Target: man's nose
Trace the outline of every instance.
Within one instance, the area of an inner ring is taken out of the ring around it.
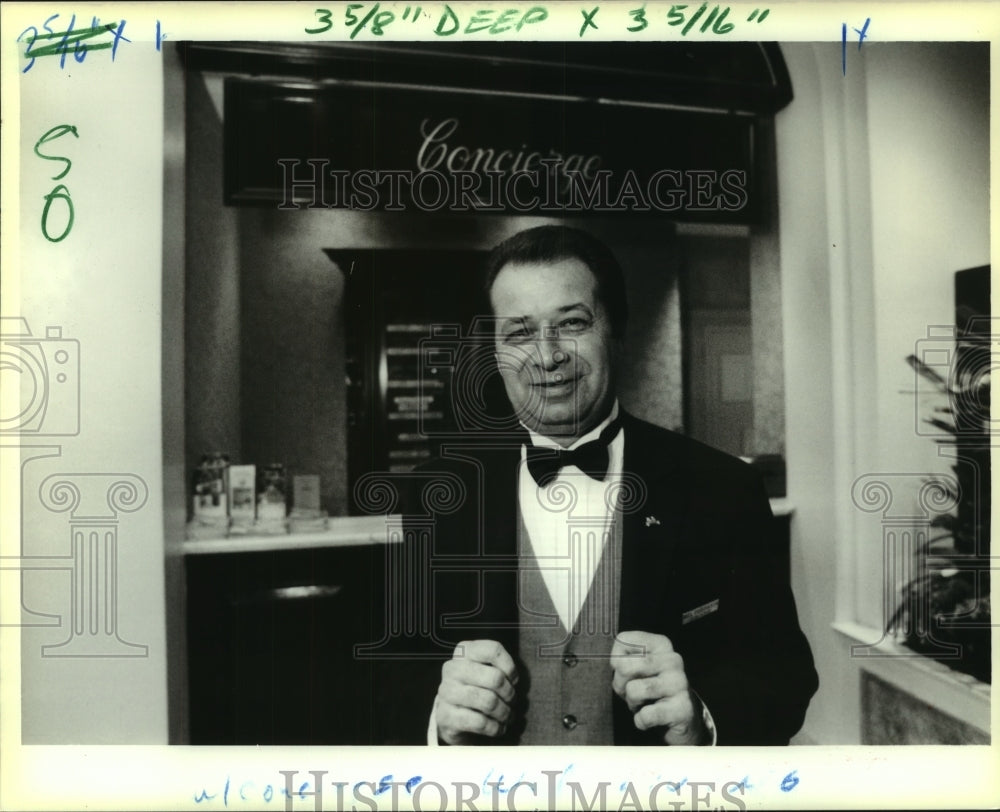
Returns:
[[[549,370],[557,368],[566,362],[569,357],[563,342],[556,327],[548,327],[543,329],[539,343],[539,351],[543,368]]]

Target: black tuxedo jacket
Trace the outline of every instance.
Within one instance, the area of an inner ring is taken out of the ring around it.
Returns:
[[[625,437],[623,473],[623,524],[619,631],[636,630],[665,635],[682,656],[689,683],[710,710],[717,727],[719,745],[785,745],[802,724],[808,703],[818,684],[810,648],[801,631],[787,575],[787,552],[778,545],[769,504],[759,475],[745,463],[685,437],[622,414]],[[443,662],[459,640],[498,639],[515,658],[517,651],[517,470],[521,452],[519,439],[449,446],[438,460],[415,471],[404,507],[409,533],[424,534],[426,555],[413,555],[413,538],[393,549],[396,571],[409,570],[405,583],[425,585],[392,596],[405,610],[381,653],[399,655],[378,661],[378,709],[374,737],[384,743],[423,744]],[[615,696],[615,744],[662,744],[662,731],[637,732],[625,703]]]

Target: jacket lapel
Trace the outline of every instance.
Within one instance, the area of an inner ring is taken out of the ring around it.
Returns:
[[[632,504],[624,503],[621,584],[619,604],[619,630],[639,629],[672,636],[678,622],[670,608],[673,554],[684,532],[686,513],[679,463],[661,434],[627,414],[622,414],[625,437],[623,476],[634,481],[625,483],[627,492],[637,488],[645,497]]]

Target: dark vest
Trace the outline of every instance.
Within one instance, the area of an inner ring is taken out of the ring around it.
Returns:
[[[518,664],[520,671],[518,708],[521,726],[518,743],[522,745],[613,745],[611,668],[608,659],[617,630],[620,581],[622,524],[617,510],[610,526],[610,533],[587,596],[571,633],[566,630],[550,597],[539,568],[546,565],[537,559],[519,510],[518,532],[519,536],[518,610],[519,628]],[[604,529],[598,526],[576,525],[571,521],[568,528],[576,552],[583,555],[596,553],[598,536]],[[568,565],[561,559],[548,565]]]

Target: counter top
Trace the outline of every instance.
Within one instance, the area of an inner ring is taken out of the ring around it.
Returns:
[[[330,517],[326,531],[272,535],[236,535],[224,538],[186,540],[183,545],[184,555],[221,554],[356,546],[394,543],[400,541],[401,536],[390,540],[387,533],[387,523],[385,515],[368,516]],[[787,498],[771,498],[770,503],[775,516],[790,516],[795,510]],[[398,521],[400,516],[394,514],[389,518]]]
[[[329,548],[390,543],[387,537],[387,521],[385,515],[367,516],[330,517],[326,531],[269,535],[235,535],[223,538],[185,540],[183,550],[185,555],[256,552],[318,548]],[[398,514],[389,518],[399,519]]]

